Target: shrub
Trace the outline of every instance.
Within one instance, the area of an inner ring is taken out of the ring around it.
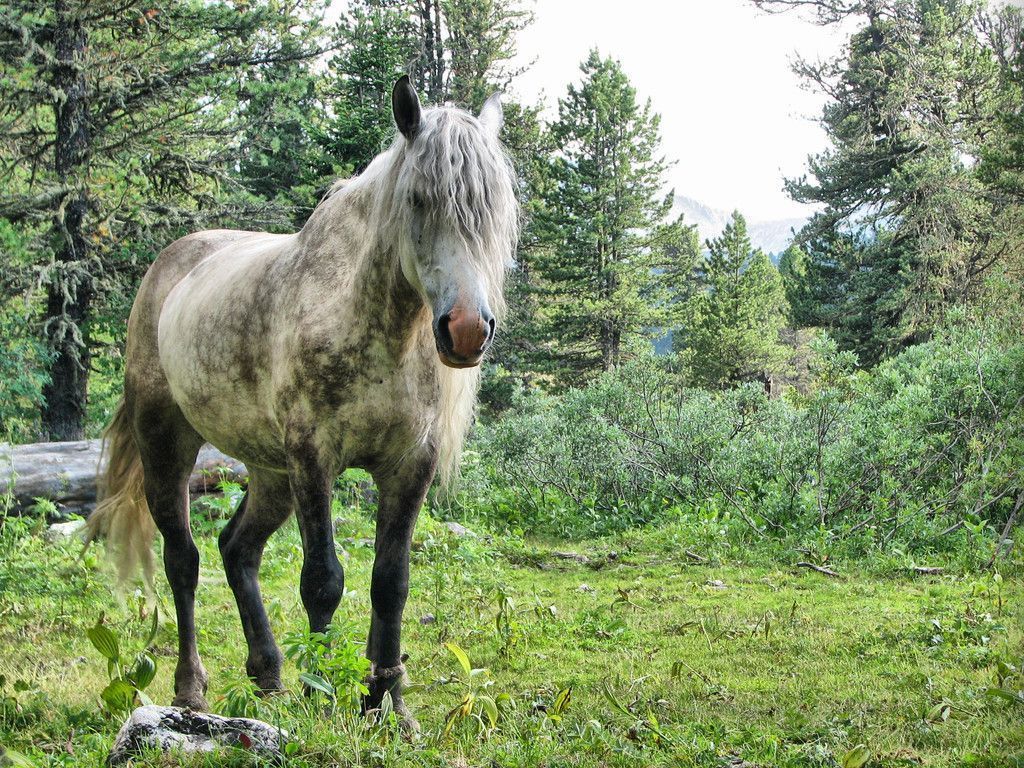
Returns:
[[[575,536],[609,533],[677,516],[721,520],[743,538],[794,537],[826,541],[844,540],[860,547],[908,544],[922,551],[952,545],[958,539],[949,532],[962,528],[987,535],[1006,524],[1024,489],[1024,342],[992,324],[954,317],[933,341],[912,348],[869,372],[858,370],[854,354],[840,351],[827,336],[818,337],[811,352],[812,385],[806,395],[792,391],[772,401],[757,384],[718,393],[690,387],[652,360],[643,358],[558,397],[535,393],[519,396],[518,406],[476,429],[459,498],[464,513],[503,528]]]

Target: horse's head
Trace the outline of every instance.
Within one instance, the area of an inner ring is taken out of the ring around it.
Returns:
[[[493,339],[503,305],[502,291],[505,269],[512,262],[518,228],[518,211],[514,175],[497,138],[502,122],[502,109],[497,93],[486,102],[478,118],[455,108],[421,109],[416,92],[406,76],[395,84],[392,96],[394,117],[399,130],[401,162],[393,200],[407,240],[402,248],[402,271],[408,281],[417,289],[432,312],[434,338],[441,361],[450,367],[476,367]]]

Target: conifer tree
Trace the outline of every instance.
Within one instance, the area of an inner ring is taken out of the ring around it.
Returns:
[[[779,272],[762,250],[752,248],[744,218],[736,211],[721,235],[707,243],[708,251],[700,268],[702,289],[687,302],[684,327],[677,336],[677,344],[692,351],[694,376],[703,384],[716,387],[752,380],[768,381],[769,375],[783,371],[789,352],[780,341],[780,332],[785,325],[789,308]]]
[[[343,176],[361,172],[378,153],[384,149],[394,133],[390,101],[391,88],[397,78],[413,69],[421,53],[411,4],[393,0],[353,0],[339,25],[338,52],[329,64],[330,80],[326,91],[333,117],[325,129],[323,141],[326,150]]]
[[[1006,243],[999,224],[1008,203],[987,184],[978,166],[1014,91],[1000,86],[998,58],[986,47],[976,25],[981,4],[972,0],[753,0],[757,5],[774,11],[798,7],[814,10],[819,24],[856,23],[844,54],[823,63],[798,60],[795,71],[829,99],[820,118],[831,147],[809,159],[809,175],[786,182],[790,194],[798,201],[821,206],[800,236],[809,263],[807,278],[826,277],[832,282],[818,291],[830,295],[838,286],[848,293],[830,331],[869,364],[907,345],[926,339],[949,307],[975,300],[988,270],[1004,256]]]
[[[280,214],[238,187],[232,172],[238,161],[237,87],[244,72],[318,54],[317,43],[302,37],[296,46],[283,34],[261,35],[261,29],[305,30],[307,3],[264,0],[243,4],[220,2],[133,2],[58,0],[47,3],[11,0],[0,7],[0,216],[17,231],[21,244],[17,253],[0,253],[7,289],[24,295],[29,306],[41,306],[37,329],[48,350],[49,367],[41,419],[43,434],[54,440],[80,439],[83,433],[96,318],[106,307],[119,306],[155,250],[175,234],[237,216],[251,226],[265,225]]]
[[[581,66],[582,83],[570,86],[566,97],[560,100],[558,120],[551,127],[552,141],[561,151],[548,168],[550,177],[544,188],[540,227],[547,246],[536,260],[543,292],[541,336],[561,381],[571,382],[619,365],[632,349],[670,322],[671,306],[670,275],[680,274],[679,263],[691,263],[696,255],[696,237],[679,220],[668,221],[672,200],[662,192],[668,165],[660,153],[659,119],[648,102],[641,104],[619,63],[593,50]]]

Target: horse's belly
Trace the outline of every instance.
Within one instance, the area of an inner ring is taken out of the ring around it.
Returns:
[[[239,285],[237,281],[217,295],[210,295],[209,288],[188,276],[170,293],[161,312],[158,333],[159,360],[174,400],[192,426],[208,441],[224,452],[248,464],[278,468],[285,467],[283,436],[276,419],[271,381],[269,334],[254,319],[254,312],[237,313]]]

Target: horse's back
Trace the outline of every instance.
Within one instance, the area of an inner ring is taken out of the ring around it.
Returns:
[[[126,350],[126,390],[131,395],[155,399],[167,395],[167,383],[159,362],[158,335],[160,315],[168,295],[193,269],[214,253],[231,244],[259,234],[254,232],[235,230],[205,230],[181,237],[162,250],[149,268],[140,285],[130,314]]]

